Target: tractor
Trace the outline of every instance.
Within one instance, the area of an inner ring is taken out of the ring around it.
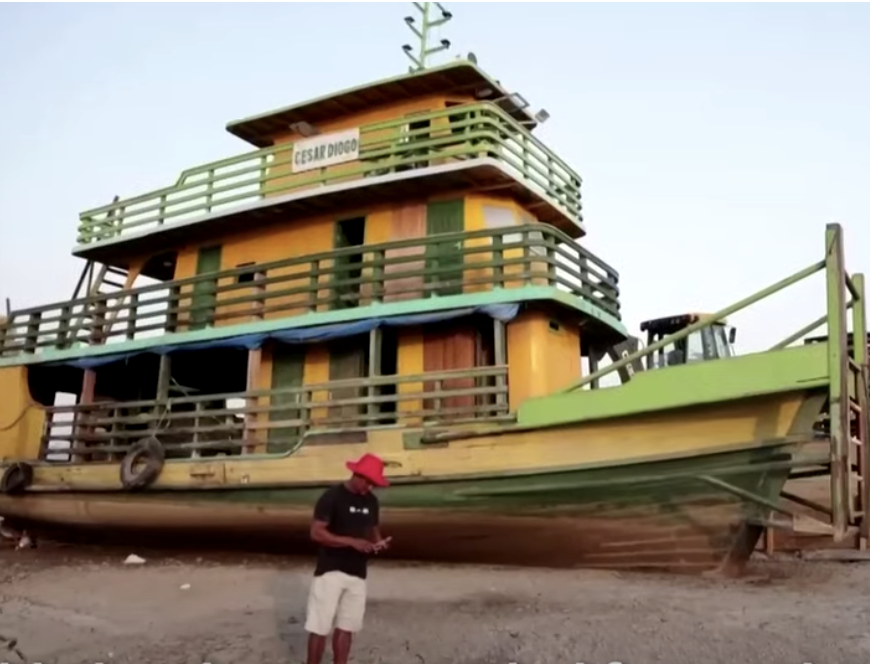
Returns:
[[[719,320],[711,326],[696,331],[648,356],[646,370],[650,369],[685,364],[691,362],[713,360],[736,356],[733,345],[736,339],[736,327],[728,327],[726,320]],[[699,321],[705,314],[691,313],[643,321],[640,326],[641,331],[647,333],[646,345],[648,346]]]
[[[736,356],[734,345],[736,338],[736,328],[728,325],[723,318],[710,326],[696,331],[681,339],[664,347],[645,357],[645,362],[637,359],[617,371],[623,383],[627,382],[633,374],[638,372],[686,364],[690,362],[705,361],[727,358]],[[647,347],[699,321],[706,314],[688,313],[645,321],[640,324],[641,332],[646,332],[646,343]],[[590,359],[590,370],[595,371],[606,353],[614,362],[639,350],[641,341],[636,337],[630,337],[624,341],[603,351],[594,352]]]

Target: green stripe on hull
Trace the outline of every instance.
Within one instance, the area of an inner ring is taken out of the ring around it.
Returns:
[[[761,495],[768,500],[775,499],[787,474],[793,445],[785,444],[768,447],[689,458],[516,477],[498,477],[487,479],[401,483],[377,491],[384,508],[431,509],[443,508],[508,513],[554,510],[561,514],[596,509],[602,502],[611,508],[630,509],[657,504],[677,504],[684,498],[723,492],[698,477],[704,475],[717,477],[742,490]],[[173,501],[209,501],[276,506],[312,506],[324,487],[288,487],[157,492],[146,492],[136,497]]]

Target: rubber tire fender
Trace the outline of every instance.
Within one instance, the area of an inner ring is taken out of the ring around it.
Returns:
[[[8,495],[17,495],[23,493],[32,484],[33,478],[33,468],[30,464],[23,462],[16,462],[6,468],[0,480],[0,493]]]
[[[164,465],[165,457],[163,446],[157,438],[151,436],[138,441],[134,444],[122,461],[120,469],[120,480],[125,489],[133,491],[145,488],[153,483],[159,476]],[[142,461],[146,462],[144,467],[137,472],[133,468]]]

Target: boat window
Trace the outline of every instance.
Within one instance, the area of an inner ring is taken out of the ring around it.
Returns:
[[[717,326],[712,327],[712,335],[716,356],[718,358],[723,358],[732,356],[731,349],[727,339],[727,334],[725,326]]]
[[[427,118],[415,120],[410,118],[432,112],[429,110],[412,113],[408,115],[408,123],[402,126],[399,143],[410,148],[402,151],[398,155],[402,160],[419,155],[424,158],[431,149],[427,147],[413,149],[416,143],[424,143],[430,139],[431,135],[429,131],[422,131],[431,128],[431,120]],[[411,169],[429,167],[428,159],[409,163],[401,163],[395,170],[400,171]]]
[[[387,327],[374,330],[374,334],[380,335],[380,358],[379,375],[384,376],[396,376],[398,371],[399,331],[395,328]],[[382,415],[376,423],[382,425],[396,424],[397,401],[397,383],[387,383],[376,387],[375,396],[386,398],[378,404],[378,411]]]
[[[542,256],[546,255],[546,249],[542,246],[543,242],[543,233],[541,232],[533,231],[527,235],[529,240],[534,241],[536,246],[530,247],[530,253],[534,255],[538,255]],[[537,219],[524,210],[521,210],[519,217],[519,225],[525,226],[539,223]]]
[[[485,228],[492,229],[508,228],[517,225],[517,221],[514,209],[510,207],[491,205],[483,205],[482,208]],[[501,236],[503,244],[519,243],[522,239],[521,233],[507,233]]]
[[[686,340],[686,362],[702,361],[705,359],[703,339],[702,335],[700,331],[696,331],[689,335]]]
[[[453,113],[448,116],[452,134],[457,134],[468,133],[475,128],[466,123],[476,115],[475,111],[462,110],[461,112]],[[468,106],[467,102],[453,101],[447,101],[444,107],[449,108]]]
[[[72,435],[74,430],[75,416],[73,412],[64,411],[53,413],[49,430],[51,435],[44,441],[44,461],[67,462],[73,461],[70,451],[73,442]],[[57,392],[52,406],[63,407],[74,406],[78,400],[78,394],[66,392]]]
[[[256,273],[252,271],[237,275],[237,283],[250,283],[254,281]],[[238,264],[235,266],[237,270],[238,269],[254,266],[256,263],[252,261]]]

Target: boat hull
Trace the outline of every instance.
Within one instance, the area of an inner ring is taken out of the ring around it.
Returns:
[[[696,573],[718,569],[739,573],[758,536],[766,510],[703,478],[716,475],[732,486],[773,500],[787,477],[785,466],[799,447],[793,443],[654,462],[487,479],[426,482],[400,482],[380,492],[384,532],[394,537],[393,557],[416,560],[621,569],[655,569]],[[0,512],[23,525],[66,537],[166,546],[190,546],[277,550],[293,555],[313,552],[308,533],[313,503],[325,486],[320,486],[145,492],[140,494],[80,493],[36,493],[20,497],[0,497]]]

